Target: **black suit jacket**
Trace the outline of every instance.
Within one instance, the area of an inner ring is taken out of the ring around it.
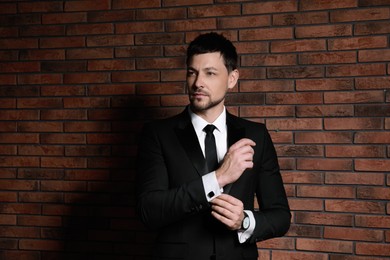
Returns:
[[[257,259],[256,241],[284,235],[289,228],[291,216],[279,169],[276,153],[270,137],[264,125],[239,118],[228,113],[226,118],[228,138],[228,146],[245,137],[251,139],[256,143],[254,157],[254,167],[245,171],[242,175],[231,187],[229,194],[239,199],[243,202],[245,210],[253,210],[256,221],[256,225],[253,235],[246,243],[239,244],[236,231],[231,231],[212,217],[210,213],[210,205],[205,196],[201,176],[207,172],[207,166],[187,110],[178,115],[167,119],[145,124],[139,144],[137,178],[137,209],[143,222],[150,228],[159,230],[155,254],[158,259],[191,259],[198,260],[209,259],[214,250],[218,259]],[[254,205],[255,193],[260,210],[254,212]]]

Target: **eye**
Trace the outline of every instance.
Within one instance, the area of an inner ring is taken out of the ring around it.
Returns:
[[[188,70],[187,73],[187,77],[190,77],[195,75],[195,72],[191,70]]]
[[[207,73],[208,76],[213,76],[217,74],[215,73],[210,71],[208,72]]]

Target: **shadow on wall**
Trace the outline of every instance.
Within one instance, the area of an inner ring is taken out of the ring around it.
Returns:
[[[150,259],[149,255],[152,251],[151,244],[154,238],[154,233],[146,230],[136,214],[135,205],[135,171],[137,144],[137,137],[143,125],[145,113],[151,116],[152,112],[146,112],[143,106],[144,101],[134,96],[112,96],[111,101],[111,108],[107,110],[90,109],[89,114],[89,120],[96,118],[110,124],[110,131],[89,135],[88,144],[85,148],[83,157],[87,157],[88,168],[84,170],[71,170],[65,175],[70,178],[75,174],[87,180],[87,191],[82,193],[69,193],[64,206],[66,212],[63,217],[63,228],[61,236],[64,242],[64,252],[47,252],[42,259],[111,259]]]

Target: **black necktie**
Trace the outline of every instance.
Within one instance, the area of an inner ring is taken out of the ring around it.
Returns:
[[[209,124],[202,130],[206,132],[205,143],[205,155],[207,163],[208,168],[208,172],[210,172],[216,170],[218,166],[217,152],[215,138],[213,132],[216,128],[214,125]]]

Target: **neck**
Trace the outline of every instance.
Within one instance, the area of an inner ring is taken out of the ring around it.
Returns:
[[[204,110],[195,110],[190,106],[191,111],[202,118],[209,123],[213,123],[221,114],[225,108],[224,106],[218,106]]]

